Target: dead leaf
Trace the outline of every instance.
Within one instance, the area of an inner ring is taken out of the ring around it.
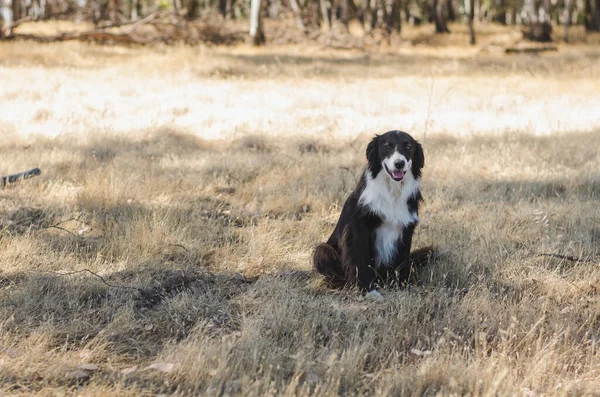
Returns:
[[[145,368],[145,370],[153,369],[162,372],[167,373],[171,372],[174,368],[176,364],[170,363],[154,363]]]
[[[75,367],[78,369],[79,369],[92,372],[97,371],[99,368],[99,366],[95,364],[91,364],[87,363],[88,364],[80,364]]]
[[[7,348],[0,346],[0,353],[4,353],[8,355],[9,358],[14,358],[17,356],[16,351],[13,350],[9,348]]]
[[[69,379],[80,381],[89,379],[90,375],[91,377],[91,372],[89,371],[84,370],[80,369],[78,369],[71,371],[67,372],[66,377]]]
[[[431,354],[432,352],[428,350],[424,351],[417,349],[414,348],[410,350],[410,353],[414,354],[418,356],[427,356]]]
[[[139,366],[135,365],[134,366],[126,368],[122,370],[121,371],[122,374],[126,375],[130,374],[134,372],[139,368],[137,367]]]

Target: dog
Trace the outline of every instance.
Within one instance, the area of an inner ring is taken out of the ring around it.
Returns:
[[[371,140],[366,149],[367,165],[359,182],[344,204],[338,223],[329,239],[315,248],[313,259],[314,270],[324,276],[328,285],[335,288],[357,285],[364,294],[368,293],[378,298],[382,297],[378,290],[380,284],[395,283],[399,286],[411,277],[412,263],[427,261],[433,253],[433,248],[429,247],[411,253],[412,238],[419,219],[419,204],[423,201],[419,185],[424,162],[424,154],[421,144],[406,132],[395,130],[376,136]]]

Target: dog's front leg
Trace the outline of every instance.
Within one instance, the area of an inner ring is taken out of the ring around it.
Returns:
[[[395,280],[399,286],[401,285],[409,279],[412,271],[410,260],[410,253],[412,242],[412,238],[416,224],[411,224],[404,229],[402,237],[398,242],[397,251],[397,257],[394,264],[395,270]]]
[[[342,262],[348,285],[358,285],[362,292],[368,292],[374,289],[375,272],[372,266],[373,260],[372,246],[367,227],[359,222],[352,222],[346,226],[343,234],[342,253]]]

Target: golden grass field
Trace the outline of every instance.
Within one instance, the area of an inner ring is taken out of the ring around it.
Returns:
[[[69,43],[45,45],[17,42],[0,44],[0,175],[40,166],[43,175],[0,189],[0,395],[148,396],[153,395],[373,395],[570,396],[600,394],[600,47],[560,44],[559,52],[537,56],[503,54],[457,46],[408,46],[368,52],[323,50],[314,46],[273,46],[266,49],[168,46],[130,48]],[[384,290],[384,301],[365,300],[355,291],[329,291],[311,271],[311,249],[328,236],[365,163],[364,150],[372,135],[401,128],[423,143],[426,159],[422,187],[425,198],[414,246],[434,244],[449,254],[422,270],[417,284],[402,290]],[[542,256],[541,252],[574,256],[581,261]]]

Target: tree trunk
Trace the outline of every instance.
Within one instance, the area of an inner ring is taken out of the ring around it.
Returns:
[[[330,30],[331,27],[330,20],[328,13],[328,9],[327,5],[326,0],[319,0],[321,13],[322,18],[323,22],[324,23],[327,30]]]
[[[187,20],[194,20],[197,16],[199,5],[199,0],[189,0],[188,7],[186,15]]]
[[[552,28],[548,18],[549,14],[549,0],[543,0],[544,10],[544,19],[541,20],[538,13],[539,8],[537,0],[525,0],[525,4],[528,16],[528,29],[525,33],[525,38],[529,40],[543,42],[547,42],[552,41],[551,36]]]
[[[109,6],[108,4],[109,10],[109,19],[112,24],[116,23],[117,19],[117,0],[109,0]]]
[[[506,25],[506,15],[505,0],[495,0],[495,14],[493,18],[493,22],[499,23],[503,25]]]
[[[447,26],[447,4],[448,0],[434,0],[435,12],[435,23],[436,33],[449,33],[449,30]]]
[[[250,31],[250,37],[253,45],[258,46],[265,44],[265,38],[262,23],[262,17],[261,13],[262,5],[262,0],[251,0]]]
[[[528,21],[530,24],[539,22],[538,7],[537,1],[535,0],[524,0]]]
[[[389,11],[387,11],[386,25],[386,29],[389,35],[394,31],[400,33],[401,31],[401,15],[400,11],[401,7],[400,0],[388,0],[388,7]]]
[[[591,0],[584,0],[584,22],[585,30],[589,32],[594,30],[594,27],[592,9]]]
[[[564,41],[568,43],[568,36],[569,28],[571,23],[573,8],[574,8],[575,0],[565,0],[564,19]]]
[[[13,23],[13,17],[12,12],[8,4],[0,0],[0,39],[4,37],[7,32],[8,34],[8,29],[10,29]]]
[[[512,25],[516,25],[517,23],[517,14],[519,9],[521,9],[519,1],[514,1],[512,5],[511,12],[511,21],[510,21]]]
[[[370,0],[366,0],[365,2],[364,0],[365,6],[365,7],[363,11],[362,22],[363,29],[365,32],[370,31],[371,27],[371,20],[373,15],[371,11],[371,2]]]
[[[304,22],[303,24],[300,7],[297,2],[297,0],[290,0],[290,5],[294,14],[298,28],[303,34],[305,31]]]
[[[369,2],[370,17],[369,18],[369,27],[370,31],[372,31],[376,28],[379,23],[378,19],[379,9],[379,4],[378,0],[365,0]]]
[[[225,17],[226,13],[226,0],[218,0],[218,10],[220,14],[224,17]]]
[[[131,10],[130,17],[132,21],[136,21],[138,18],[138,12],[139,0],[132,0]]]
[[[374,8],[375,17],[372,22],[373,22],[373,29],[377,27],[381,28],[385,22],[386,12],[385,8],[386,8],[385,0],[376,0],[375,3],[375,10]]]
[[[348,20],[349,22],[348,13],[348,0],[339,0],[337,11],[338,9],[338,18],[342,23],[346,30],[348,29]]]
[[[469,9],[468,16],[468,21],[470,37],[470,44],[475,46],[476,42],[476,38],[473,24],[474,22],[475,0],[466,0],[469,2],[468,9]]]
[[[594,27],[595,31],[600,31],[600,0],[595,0],[595,7],[594,11],[593,16]]]
[[[19,0],[12,0],[12,17],[13,21],[17,21],[18,20],[22,17],[21,14],[21,1]]]
[[[231,20],[233,16],[233,0],[226,0],[226,4],[225,15],[226,20]]]
[[[456,19],[456,15],[454,7],[454,4],[452,0],[448,0],[447,7],[448,5],[448,21],[454,22]]]
[[[551,5],[550,0],[542,0],[543,9],[544,13],[543,17],[541,21],[544,23],[549,24],[551,23]]]

